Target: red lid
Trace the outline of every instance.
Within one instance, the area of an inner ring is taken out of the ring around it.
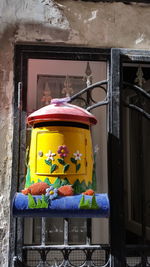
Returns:
[[[96,118],[90,113],[84,109],[80,107],[70,104],[66,103],[71,99],[69,98],[62,98],[58,99],[53,99],[51,100],[51,104],[40,109],[34,112],[28,116],[27,121],[29,124],[33,125],[40,122],[60,121],[80,122],[89,125],[96,124],[97,122]]]

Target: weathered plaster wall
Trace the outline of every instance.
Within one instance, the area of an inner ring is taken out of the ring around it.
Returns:
[[[11,183],[12,143],[13,125],[13,73],[13,50],[15,42],[46,42],[52,44],[61,44],[86,46],[95,47],[122,47],[146,49],[150,49],[150,4],[134,4],[126,5],[122,3],[97,3],[68,0],[37,0],[1,0],[0,3],[0,160],[0,249],[0,257],[1,267],[8,267],[9,223],[9,208],[10,204],[9,200]]]
[[[39,41],[54,43],[61,43],[98,47],[126,47],[149,49],[150,45],[150,39],[149,41],[150,31],[149,25],[150,23],[150,4],[131,4],[127,5],[122,3],[97,3],[68,0],[26,0],[22,1],[18,0],[1,0],[0,5],[0,19],[1,25],[0,30],[0,34],[4,35],[7,28],[11,27],[12,34],[11,39],[12,42],[22,41],[29,42],[35,42]]]

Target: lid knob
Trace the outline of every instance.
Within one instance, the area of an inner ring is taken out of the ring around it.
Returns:
[[[55,98],[51,100],[51,104],[54,104],[59,105],[64,104],[70,101],[71,98],[69,97],[65,97],[67,98]]]

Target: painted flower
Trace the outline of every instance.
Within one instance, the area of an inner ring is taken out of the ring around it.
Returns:
[[[49,199],[52,200],[58,197],[58,189],[53,187],[54,186],[50,186],[50,187],[46,189],[46,196],[49,196]]]
[[[59,155],[60,153],[60,157],[64,158],[65,157],[66,157],[69,152],[67,146],[66,145],[62,145],[58,147],[58,151],[57,151]]]
[[[56,156],[56,153],[52,153],[52,151],[50,149],[49,152],[46,154],[45,154],[47,158],[48,161],[51,160],[53,161],[54,160],[54,156]]]
[[[75,153],[72,154],[75,156],[75,160],[81,160],[81,157],[82,155],[79,151],[78,149]]]

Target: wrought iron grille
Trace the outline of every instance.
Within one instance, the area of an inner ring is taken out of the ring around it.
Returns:
[[[131,84],[127,82],[124,82],[124,90],[128,91],[127,90],[127,89],[131,91],[134,91],[135,94],[140,97],[140,103],[127,103],[126,101],[122,101],[124,102],[124,106],[131,109],[135,110],[141,114],[147,119],[150,119],[150,114],[144,109],[145,105],[145,99],[149,100],[150,98],[150,93],[146,92],[144,89],[139,86],[135,84]]]
[[[24,263],[16,257],[14,259],[14,263],[16,267],[39,266],[39,267],[60,266],[102,266],[100,267],[110,266],[111,260],[109,252],[109,249],[105,248],[98,249],[90,247],[92,248],[91,249],[86,248],[74,249],[69,248],[69,249],[65,248],[61,250],[52,249],[48,250],[44,249],[43,251],[41,250],[28,250],[23,252],[26,253],[26,258],[24,255]]]

